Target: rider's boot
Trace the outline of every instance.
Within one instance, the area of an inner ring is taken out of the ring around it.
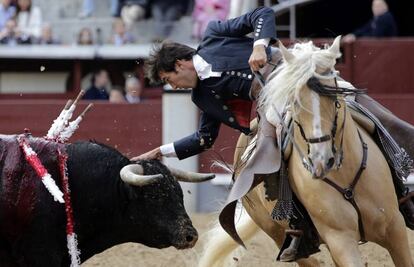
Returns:
[[[414,137],[414,126],[400,119],[390,111],[373,99],[367,95],[358,95],[355,100],[366,108],[377,117],[394,139],[399,145],[404,144],[404,148],[412,160],[414,157],[414,142],[412,141]],[[413,203],[414,192],[409,192],[408,187],[407,189],[400,178],[393,176],[394,184],[397,196],[399,200],[400,210],[404,217],[407,226],[414,231],[414,201]],[[413,172],[410,176],[414,176]]]

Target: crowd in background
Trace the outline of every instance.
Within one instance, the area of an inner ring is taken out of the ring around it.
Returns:
[[[153,41],[160,41],[169,37],[173,29],[175,22],[185,15],[191,15],[193,23],[192,37],[196,41],[200,40],[210,20],[222,20],[239,16],[253,9],[264,2],[259,0],[107,0],[110,8],[107,13],[107,17],[112,17],[112,26],[110,38],[104,41],[100,28],[84,27],[79,30],[74,41],[75,45],[101,45],[105,43],[116,45],[139,43],[139,37],[133,35],[133,29],[137,26],[136,22],[150,18],[154,20],[152,32],[157,36]],[[6,45],[13,46],[23,44],[36,44],[40,45],[57,44],[62,44],[59,38],[54,35],[52,24],[44,20],[43,14],[44,10],[33,4],[32,0],[0,0],[0,45]],[[114,102],[140,103],[143,83],[135,77],[128,77],[123,87],[115,86],[109,90],[110,83],[108,74],[105,70],[101,69],[92,73],[91,85],[84,98],[91,99],[108,100]],[[395,36],[397,32],[394,20],[384,0],[373,0],[373,19],[364,26],[353,33],[346,35],[344,41],[350,42],[361,36],[381,37],[381,34],[388,37]],[[83,0],[82,7],[78,16],[80,20],[95,16],[95,5],[99,2],[96,0]],[[290,0],[275,0],[268,3],[286,2]]]
[[[154,22],[152,31],[156,36],[153,41],[158,41],[166,39],[171,35],[175,22],[183,16],[191,16],[193,20],[193,28],[192,37],[196,40],[200,39],[209,21],[217,19],[221,20],[231,17],[236,17],[256,7],[259,1],[251,0],[108,0],[110,8],[107,15],[113,17],[112,34],[107,40],[102,40],[99,30],[92,27],[86,27],[79,29],[76,40],[72,43],[80,45],[102,44],[104,43],[120,45],[140,42],[138,37],[132,34],[137,21],[152,18]],[[60,39],[53,33],[53,25],[45,20],[44,11],[30,0],[0,0],[0,44],[11,46],[21,44],[61,44]],[[83,0],[82,8],[79,12],[79,18],[84,19],[95,15],[97,0]]]

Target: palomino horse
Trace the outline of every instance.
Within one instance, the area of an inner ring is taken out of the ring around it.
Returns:
[[[291,112],[294,123],[293,140],[294,146],[288,163],[289,181],[294,192],[307,210],[323,242],[327,244],[332,257],[337,266],[364,266],[358,247],[359,241],[369,241],[377,243],[388,250],[396,266],[413,266],[408,243],[404,220],[399,210],[390,170],[386,161],[380,150],[367,132],[354,122],[346,106],[344,95],[352,90],[338,87],[336,81],[335,61],[340,55],[339,47],[340,39],[338,36],[331,47],[324,49],[319,49],[310,42],[296,45],[289,51],[280,43],[280,48],[283,54],[284,62],[278,71],[278,75],[273,75],[259,97],[259,105],[263,110],[268,121],[274,124],[278,123],[277,109],[287,108]],[[279,244],[282,238],[281,231],[283,224],[270,221],[270,213],[274,204],[265,200],[263,186],[259,185],[249,192],[247,201],[243,199],[243,204],[251,217],[256,223],[260,227]],[[217,266],[219,253],[208,255],[211,250],[207,249],[206,254],[201,261],[201,265],[205,263]],[[318,266],[317,262],[310,258],[301,262],[300,266]],[[316,78],[319,86],[311,86],[308,81],[312,80],[314,85]],[[215,250],[220,252],[220,244],[215,243]]]

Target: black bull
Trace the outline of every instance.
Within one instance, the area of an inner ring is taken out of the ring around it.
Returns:
[[[197,233],[184,208],[182,189],[167,167],[157,161],[141,161],[145,174],[163,174],[163,178],[144,186],[129,185],[120,179],[120,170],[131,162],[115,149],[92,142],[81,142],[65,145],[47,142],[42,139],[30,138],[30,144],[55,180],[58,187],[62,189],[56,150],[58,146],[64,147],[68,156],[67,164],[75,226],[82,262],[94,255],[117,244],[128,242],[137,242],[151,247],[162,248],[173,246],[179,249],[192,247],[197,239]],[[66,239],[66,217],[64,204],[55,202],[33,170],[28,164],[14,136],[0,135],[0,267],[21,266],[70,266]]]

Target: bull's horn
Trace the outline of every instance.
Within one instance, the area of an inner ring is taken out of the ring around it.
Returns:
[[[168,168],[173,176],[179,181],[195,183],[202,182],[215,178],[215,174],[209,173],[204,173],[206,174],[191,172],[178,169],[168,166]]]
[[[329,48],[329,51],[334,54],[338,57],[340,56],[340,47],[341,35],[340,35],[336,37],[333,43]]]
[[[279,41],[279,48],[285,61],[288,63],[292,63],[293,59],[294,61],[295,56],[285,47],[281,41]]]
[[[162,174],[150,175],[143,175],[144,171],[142,166],[138,164],[129,164],[121,169],[120,174],[121,179],[125,182],[132,185],[137,186],[142,186],[150,184],[163,177],[163,175]]]

